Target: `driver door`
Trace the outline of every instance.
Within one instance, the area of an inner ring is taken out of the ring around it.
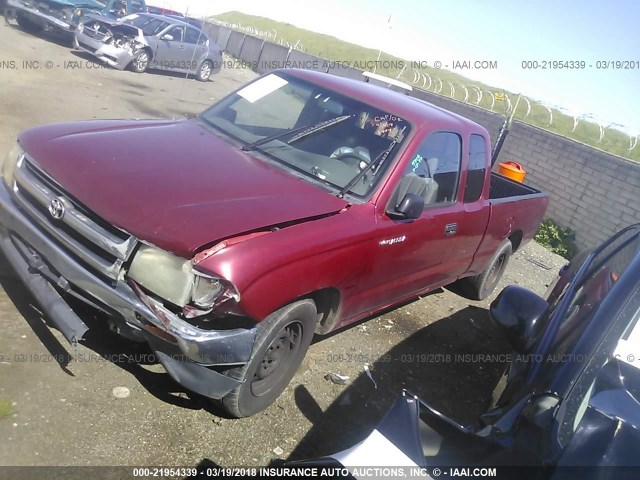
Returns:
[[[439,286],[467,269],[468,261],[460,262],[461,258],[470,257],[474,252],[459,252],[469,226],[461,225],[459,219],[464,207],[462,202],[458,201],[463,153],[462,135],[455,132],[433,132],[426,137],[414,153],[405,158],[404,173],[384,209],[394,208],[406,193],[416,193],[424,198],[425,204],[423,214],[416,220],[395,220],[385,213],[379,214],[377,229],[377,244],[369,293],[376,307],[394,302],[425,291],[429,288]]]
[[[178,68],[181,62],[185,61],[185,47],[184,42],[185,26],[173,26],[159,35],[159,40],[157,44],[157,52],[155,57],[154,68],[158,68],[166,70],[173,70]]]

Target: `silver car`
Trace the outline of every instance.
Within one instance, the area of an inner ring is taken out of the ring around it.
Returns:
[[[85,21],[78,26],[75,32],[74,43],[77,48],[94,56],[105,63],[121,71],[128,67],[133,71],[141,73],[149,69],[155,69],[194,74],[199,81],[207,81],[212,74],[220,70],[222,61],[222,52],[216,44],[210,41],[203,31],[176,18],[144,13],[127,16],[117,20],[95,15],[87,15]]]

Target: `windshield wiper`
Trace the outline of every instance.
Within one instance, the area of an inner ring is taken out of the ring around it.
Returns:
[[[246,145],[241,148],[242,151],[252,151],[257,147],[264,144],[288,135],[294,135],[286,144],[290,144],[302,138],[310,135],[342,122],[354,116],[352,115],[345,115],[337,117],[313,125],[300,127],[293,129],[260,139],[252,143]]]
[[[343,198],[346,193],[370,170],[375,166],[378,165],[377,170],[379,169],[389,156],[394,147],[404,138],[404,132],[407,126],[404,126],[387,148],[376,157],[376,159],[368,164],[343,187],[338,194],[338,198]]]

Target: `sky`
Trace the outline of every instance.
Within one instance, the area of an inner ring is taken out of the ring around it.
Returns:
[[[387,52],[408,60],[427,61],[431,66],[436,60],[451,66],[454,61],[497,60],[497,68],[492,70],[466,69],[453,71],[469,78],[512,91],[563,109],[566,113],[588,116],[602,124],[622,124],[633,135],[640,133],[640,2],[629,0],[596,1],[592,0],[543,0],[524,2],[497,0],[482,2],[467,0],[326,0],[317,3],[287,0],[148,0],[149,4],[170,7],[197,16],[212,15],[234,10],[290,23],[299,27],[334,36],[347,41]],[[523,68],[522,61],[584,61],[587,68],[572,70]],[[632,69],[597,69],[598,62],[626,61]]]

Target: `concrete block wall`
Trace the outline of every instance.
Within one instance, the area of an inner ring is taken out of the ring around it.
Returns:
[[[264,42],[262,49],[258,57],[257,73],[263,74],[273,69],[272,67],[279,65],[284,65],[288,57],[290,49],[281,45],[277,45],[269,42]]]
[[[264,41],[258,38],[250,36],[246,36],[242,44],[242,47],[238,58],[250,64],[251,65],[255,64],[257,69],[257,64],[253,63],[259,59],[263,46]]]
[[[576,232],[576,244],[580,249],[595,246],[616,231],[632,223],[640,222],[640,164],[596,149],[589,146],[521,122],[514,122],[503,146],[497,163],[512,160],[521,164],[527,172],[526,183],[546,192],[550,198],[547,216],[561,225],[569,227]]]
[[[581,249],[595,246],[617,230],[632,223],[640,222],[640,164],[604,152],[589,146],[521,122],[514,122],[504,144],[497,163],[512,160],[522,164],[527,172],[527,183],[547,193],[550,199],[547,216],[563,226],[572,228],[576,233],[576,244]],[[285,61],[320,60],[316,57],[237,32],[233,32],[224,26],[211,31],[217,33],[215,40],[222,49],[246,62],[256,63],[258,73],[266,73],[271,65],[284,65]],[[488,130],[494,142],[505,119],[502,115],[419,89],[414,89],[412,95],[477,122]],[[330,73],[351,78],[361,78],[361,72],[351,68],[334,67]]]

